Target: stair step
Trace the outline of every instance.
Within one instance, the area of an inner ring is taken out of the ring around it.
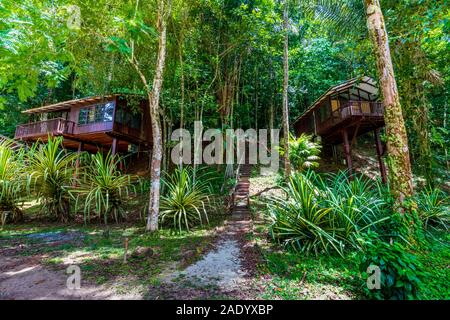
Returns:
[[[250,182],[249,179],[251,175],[252,167],[250,164],[245,164],[241,166],[239,173],[238,181],[234,191],[233,196],[235,200],[232,211],[233,215],[249,215],[250,211],[248,206]]]

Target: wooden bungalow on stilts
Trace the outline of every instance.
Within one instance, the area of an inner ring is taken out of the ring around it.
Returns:
[[[109,95],[84,98],[62,102],[23,111],[23,112],[31,117],[28,123],[17,125],[14,139],[30,143],[38,141],[46,142],[49,136],[64,136],[63,144],[64,148],[80,151],[94,152],[111,150],[112,154],[121,153],[126,153],[132,150],[141,151],[151,150],[152,144],[152,139],[148,101],[144,99],[129,99],[122,95]]]
[[[368,77],[362,77],[353,79],[332,87],[313,103],[293,124],[296,134],[307,133],[321,138],[323,145],[331,146],[333,150],[333,154],[336,154],[336,146],[342,143],[346,162],[350,175],[353,171],[352,158],[352,148],[358,136],[369,132],[373,132],[382,181],[386,183],[386,168],[382,159],[383,151],[383,146],[380,139],[380,128],[384,127],[384,110],[382,102],[379,101],[379,96],[378,89],[374,80]]]

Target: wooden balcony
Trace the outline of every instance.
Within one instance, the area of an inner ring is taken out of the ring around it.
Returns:
[[[354,120],[355,123],[366,120],[369,122],[374,121],[379,122],[384,120],[384,110],[382,102],[354,101],[348,101],[340,105],[338,109],[333,111],[330,116],[322,121],[319,120],[318,114],[314,115],[313,112],[297,123],[296,132],[315,133],[319,135],[326,135],[344,125],[351,125]]]
[[[62,118],[57,118],[48,120],[25,124],[19,125],[17,126],[15,134],[15,139],[36,139],[40,137],[45,137],[49,134],[54,135],[73,134],[75,126],[75,123]]]
[[[342,123],[347,121],[352,118],[359,121],[361,118],[365,118],[369,119],[374,118],[383,118],[383,111],[384,113],[383,104],[379,102],[351,101],[347,101],[349,102],[343,105],[339,109],[334,111],[330,117],[321,122],[317,122],[317,133],[320,135],[325,134],[332,128],[337,126]]]

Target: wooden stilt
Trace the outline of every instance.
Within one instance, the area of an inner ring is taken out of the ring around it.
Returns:
[[[332,147],[332,151],[333,161],[336,165],[338,163],[338,159],[337,154],[336,145],[333,144]]]
[[[79,142],[78,147],[77,153],[78,155],[75,164],[75,168],[74,179],[75,181],[73,182],[74,186],[76,185],[76,181],[78,177],[78,172],[80,164],[80,155],[83,150],[84,146],[84,144],[83,142]]]
[[[383,147],[381,142],[380,137],[379,129],[375,129],[374,132],[375,143],[377,154],[380,170],[382,181],[383,183],[387,183],[387,175],[386,168],[384,162],[382,158],[383,151]]]
[[[343,140],[344,152],[345,154],[346,162],[348,169],[350,177],[352,176],[352,166],[351,151],[351,147],[349,143],[347,128],[342,130]]]
[[[115,156],[118,150],[117,151],[118,144],[118,140],[117,138],[113,138],[112,147],[111,152],[112,156]]]

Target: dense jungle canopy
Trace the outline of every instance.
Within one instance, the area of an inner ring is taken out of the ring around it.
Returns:
[[[288,44],[289,76],[287,89],[289,118],[291,122],[328,88],[344,80],[364,75],[378,79],[376,61],[364,14],[365,1],[354,0],[336,1],[291,0],[287,1],[267,0],[165,0],[166,6],[161,13],[161,0],[104,0],[96,1],[60,0],[1,0],[0,8],[0,134],[13,137],[16,124],[26,120],[20,111],[33,107],[74,98],[111,93],[130,93],[144,95],[151,90],[159,49],[161,29],[158,24],[162,19],[167,28],[165,64],[160,100],[160,113],[164,140],[173,128],[182,127],[192,129],[194,120],[202,120],[208,127],[282,128],[284,44]],[[447,0],[381,0],[406,128],[414,172],[425,177],[430,184],[448,179],[448,157],[449,45],[449,8]],[[288,42],[283,36],[288,33]]]

